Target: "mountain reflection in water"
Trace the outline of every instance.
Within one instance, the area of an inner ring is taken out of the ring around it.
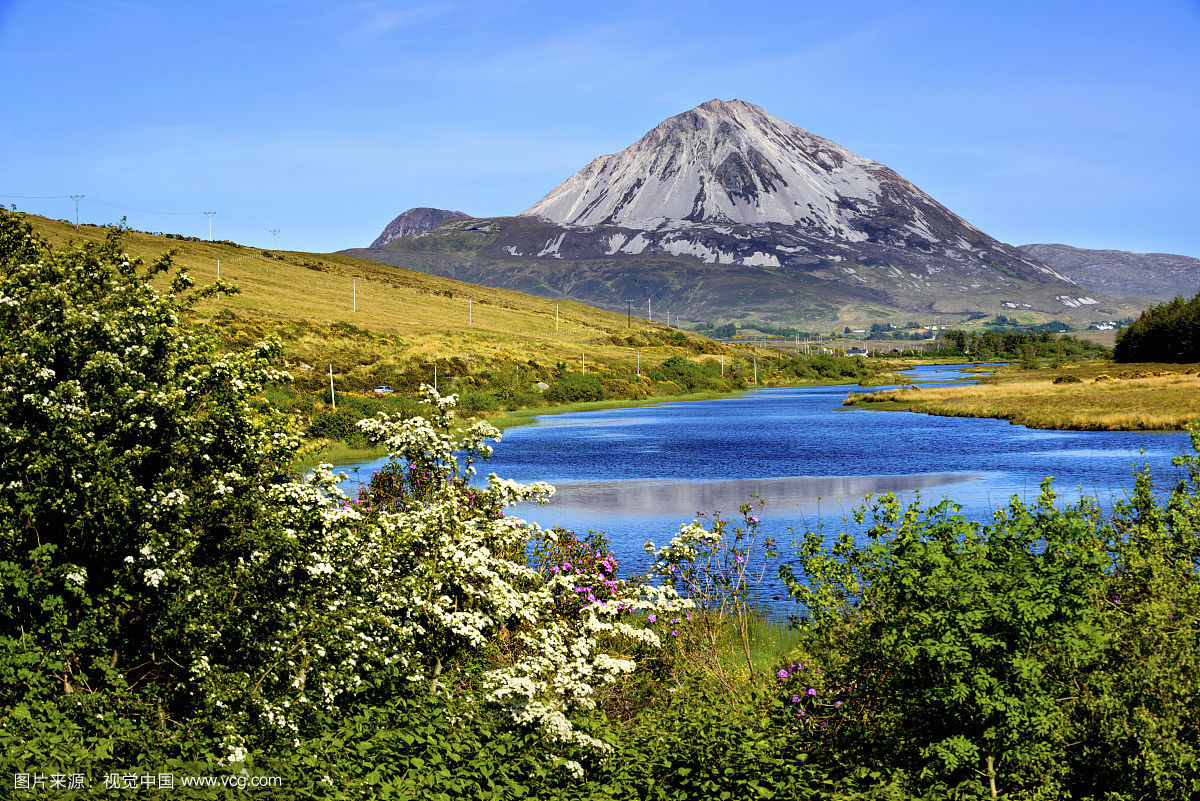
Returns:
[[[707,481],[637,480],[587,481],[561,481],[556,484],[556,492],[548,505],[552,509],[562,509],[636,515],[649,514],[677,516],[688,519],[700,512],[736,510],[753,492],[766,499],[771,512],[781,512],[816,503],[820,500],[859,502],[866,494],[897,493],[976,480],[980,475],[969,473],[928,473],[908,475],[835,476],[818,477],[806,476]]]

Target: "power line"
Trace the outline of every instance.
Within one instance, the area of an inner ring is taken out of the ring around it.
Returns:
[[[209,240],[212,241],[212,221],[211,216],[217,213],[199,210],[187,211],[156,210],[130,206],[87,195],[89,203],[130,213],[136,214],[170,216],[190,216],[209,215]],[[76,201],[76,225],[79,224],[78,198],[83,198],[84,194],[74,195],[59,195],[31,196],[0,193],[0,199],[40,200],[59,199],[70,199]],[[258,229],[260,225],[250,224],[234,218],[223,216],[227,224],[238,228],[253,229]],[[277,245],[277,235],[280,229],[267,229],[274,237],[273,247]]]
[[[143,214],[179,216],[195,216],[205,213],[200,211],[163,211],[149,210],[131,207],[126,206],[94,198],[91,201],[96,204],[120,210]]]

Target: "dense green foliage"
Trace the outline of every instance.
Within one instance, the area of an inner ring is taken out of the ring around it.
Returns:
[[[1032,508],[1015,501],[988,526],[966,521],[949,501],[928,510],[901,507],[888,495],[856,514],[866,528],[861,539],[844,532],[831,543],[814,531],[804,539],[796,572],[784,570],[805,617],[804,626],[849,717],[830,746],[877,768],[903,771],[905,784],[917,790],[939,783],[988,790],[992,784],[1017,797],[1090,798],[1194,798],[1200,791],[1200,729],[1189,711],[1195,703],[1200,603],[1200,455],[1177,458],[1185,472],[1163,505],[1147,475],[1139,475],[1133,495],[1108,519],[1088,500],[1060,509],[1048,482]],[[1193,434],[1193,446],[1200,453],[1200,434]]]
[[[1185,363],[1200,362],[1200,292],[1189,301],[1179,296],[1168,302],[1151,306],[1129,325],[1118,332],[1114,349],[1114,360],[1121,362],[1153,362]]]
[[[976,361],[1007,360],[1018,360],[1023,358],[1048,359],[1055,362],[1065,359],[1098,358],[1109,356],[1109,350],[1100,344],[1080,339],[1069,334],[1056,334],[1049,329],[1036,333],[1012,330],[987,330],[967,333],[956,328],[941,333],[937,349],[927,351],[928,355],[967,356]]]
[[[0,214],[0,569],[0,772],[16,797],[123,797],[103,784],[109,775],[215,776],[229,785],[173,791],[186,798],[239,798],[249,791],[281,798],[513,799],[981,798],[996,790],[1007,798],[1186,799],[1200,795],[1200,728],[1194,714],[1200,665],[1200,455],[1178,458],[1181,474],[1164,492],[1140,474],[1129,499],[1106,517],[1089,501],[1060,509],[1048,485],[1032,507],[1014,502],[988,526],[965,521],[948,502],[926,511],[877,498],[840,537],[808,533],[786,571],[802,622],[775,654],[750,643],[756,571],[776,556],[777,545],[758,536],[757,498],[743,506],[738,523],[714,514],[681,528],[642,576],[624,576],[602,535],[540,530],[504,514],[511,502],[545,497],[550,487],[472,478],[494,429],[454,426],[454,401],[429,390],[420,414],[377,414],[356,429],[388,447],[393,459],[357,500],[342,497],[327,469],[300,478],[287,470],[303,421],[280,414],[268,403],[288,381],[277,346],[263,343],[225,354],[209,334],[182,321],[195,292],[179,273],[165,295],[151,290],[149,273],[171,270],[169,257],[149,268],[124,258],[119,230],[100,245],[52,253],[15,215]],[[832,378],[857,374],[865,360],[818,357],[762,364],[759,369]],[[721,375],[719,362],[681,358],[662,365],[661,381],[700,388]],[[85,789],[20,788],[38,776],[85,776]],[[282,783],[266,792],[247,783],[273,775]]]

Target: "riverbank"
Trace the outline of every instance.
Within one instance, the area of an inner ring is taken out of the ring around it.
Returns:
[[[738,390],[724,392],[710,391],[671,396],[655,396],[636,399],[618,399],[582,402],[536,407],[489,415],[485,419],[502,431],[514,427],[534,423],[537,416],[593,411],[617,408],[628,408],[665,403],[705,400],[713,400],[739,396],[749,390]]]
[[[538,416],[619,408],[636,407],[661,403],[719,399],[733,397],[744,394],[745,389],[726,392],[703,392],[674,396],[660,396],[637,399],[617,399],[542,406],[499,413],[464,415],[463,420],[466,424],[483,418],[503,432],[510,428],[534,423]],[[387,448],[382,446],[356,447],[339,440],[320,439],[311,441],[294,466],[301,469],[310,468],[322,463],[337,465],[355,464],[380,458],[388,454]]]
[[[847,383],[846,379],[829,379],[820,381],[785,382],[728,391],[710,391],[661,396],[652,396],[635,399],[615,399],[542,406],[489,415],[486,419],[502,431],[509,428],[534,423],[537,416],[593,411],[617,408],[629,408],[664,403],[715,400],[737,397],[758,388],[834,386]],[[888,364],[884,369],[888,370],[858,381],[859,386],[868,387],[899,383],[904,380],[902,374],[895,371],[936,363],[931,360],[915,360],[899,365]]]
[[[618,398],[557,404],[548,404],[513,410],[493,412],[461,411],[461,417],[466,423],[483,418],[502,431],[515,427],[531,424],[540,416],[636,407],[666,403],[716,400],[737,397],[755,388],[780,387],[835,386],[847,383],[847,378],[831,378],[820,380],[798,381],[773,381],[756,387],[752,386],[725,391],[714,390],[675,394],[649,395],[638,398]],[[387,455],[386,447],[356,446],[337,439],[312,439],[294,466],[300,469],[307,469],[322,463],[341,465],[365,462]],[[935,363],[929,359],[897,360],[882,362],[879,371],[859,380],[858,385],[866,387],[902,383],[906,380],[900,371]]]
[[[884,411],[899,410],[943,416],[992,418],[1041,429],[1117,431],[1181,430],[1200,421],[1200,370],[1197,365],[1161,364],[1116,364],[1105,361],[1026,370],[1014,365],[987,368],[995,373],[980,378],[978,383],[926,389],[908,388],[860,394],[852,392],[843,405]]]

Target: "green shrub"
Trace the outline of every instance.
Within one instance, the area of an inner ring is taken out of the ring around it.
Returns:
[[[545,392],[544,397],[549,403],[570,403],[602,400],[604,396],[600,378],[594,375],[585,375],[574,373],[563,372],[554,381],[550,389]]]

